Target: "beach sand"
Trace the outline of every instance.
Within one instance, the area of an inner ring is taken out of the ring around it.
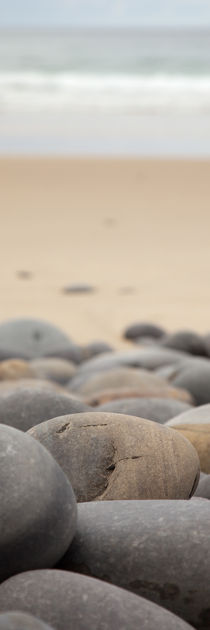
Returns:
[[[145,160],[44,158],[17,158],[0,158],[0,215],[1,219],[0,280],[1,301],[0,320],[21,316],[32,316],[42,318],[60,326],[76,341],[84,343],[94,339],[104,339],[118,347],[122,346],[121,333],[127,324],[140,320],[156,322],[171,330],[187,328],[203,332],[210,330],[210,162]],[[63,294],[62,288],[73,283],[88,283],[97,289],[93,294]],[[23,278],[18,274],[22,271],[31,271],[32,277]]]

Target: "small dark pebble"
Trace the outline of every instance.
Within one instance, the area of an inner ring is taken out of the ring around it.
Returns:
[[[76,285],[71,285],[67,286],[62,289],[63,293],[68,294],[73,294],[88,293],[92,293],[96,291],[95,287],[92,286],[87,284],[74,284]]]

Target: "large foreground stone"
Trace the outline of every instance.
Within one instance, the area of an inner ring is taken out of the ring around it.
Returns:
[[[124,414],[139,417],[146,418],[155,422],[164,423],[178,414],[191,409],[192,407],[188,404],[174,399],[166,398],[126,398],[128,399],[114,400],[112,401],[98,407],[97,410]]]
[[[51,567],[62,557],[71,541],[75,532],[76,524],[76,503],[71,486],[61,469],[46,449],[29,435],[8,426],[0,425],[0,472],[1,490],[0,513],[0,581],[16,573],[30,569]]]
[[[9,351],[9,359],[12,352],[14,357],[15,358],[19,356],[19,352],[26,357],[31,358],[42,356],[46,353],[56,351],[56,349],[64,348],[64,349],[70,345],[70,340],[65,333],[55,326],[45,321],[37,319],[11,319],[0,324],[0,351]]]
[[[52,571],[35,571],[15,576],[0,586],[0,609],[4,611],[7,607],[11,610],[17,609],[37,615],[46,622],[52,625],[55,630],[103,630],[152,630],[186,630],[191,627],[183,621],[169,612],[142,598],[118,588],[94,579],[75,574],[54,570]]]
[[[67,393],[63,393],[53,387],[43,386],[34,381],[32,386],[29,380],[28,384],[19,385],[13,388],[11,387],[0,390],[0,423],[12,426],[23,431],[26,431],[35,425],[43,421],[54,417],[57,415],[62,415],[71,413],[79,413],[90,409],[82,402],[78,401]]]
[[[79,502],[96,500],[133,499],[168,499],[188,498],[197,484],[199,475],[199,461],[195,449],[178,432],[148,420],[118,414],[89,412],[82,414],[71,415],[53,419],[36,426],[30,430],[30,434],[37,439],[46,447],[61,466],[71,482],[77,498]]]
[[[37,618],[29,614],[20,612],[7,612],[0,614],[0,630],[53,630],[49,625]]]
[[[210,628],[210,503],[199,499],[190,501],[118,501],[105,503],[97,502],[78,505],[78,521],[77,532],[70,551],[62,560],[59,567],[85,573],[128,589],[161,605],[179,615],[200,630]]]

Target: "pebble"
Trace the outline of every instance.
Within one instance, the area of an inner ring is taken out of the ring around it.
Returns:
[[[165,333],[164,329],[156,325],[149,323],[139,322],[131,325],[126,328],[123,334],[123,337],[130,340],[134,340],[134,342],[137,338],[138,340],[142,337],[151,337],[154,339],[159,339],[165,335]]]
[[[48,451],[38,442],[29,435],[8,426],[0,425],[0,468],[1,490],[0,513],[0,582],[17,573],[33,569],[52,567],[64,554],[70,544],[76,530],[76,504],[74,495],[71,485],[61,469]]]
[[[31,368],[37,379],[48,379],[56,382],[62,385],[67,384],[71,379],[75,373],[76,369],[75,365],[73,362],[58,358],[52,357],[53,358],[40,357],[42,358],[32,360],[29,365]]]
[[[122,415],[102,412],[98,413],[88,413],[72,415],[53,419],[33,427],[30,431],[30,435],[39,440],[51,453],[60,465],[71,482],[78,502],[91,501],[95,500],[100,501],[127,499],[182,499],[189,498],[197,485],[199,477],[199,460],[195,450],[188,441],[175,431],[145,419]]]
[[[77,344],[72,343],[67,346],[63,347],[62,345],[55,350],[47,351],[46,350],[43,356],[46,357],[58,358],[73,362],[74,364],[78,365],[82,363],[83,359],[83,351],[82,347]]]
[[[0,630],[53,630],[50,626],[44,622],[29,614],[18,611],[16,612],[7,612],[0,614]]]
[[[194,355],[203,356],[207,356],[207,352],[205,343],[204,339],[198,334],[194,332],[182,330],[166,336],[161,342],[163,346],[188,353]]]
[[[104,371],[94,374],[90,373],[88,378],[86,378],[85,382],[79,386],[75,385],[74,377],[71,381],[68,389],[73,392],[76,391],[90,404],[97,404],[97,400],[101,398],[105,393],[114,391],[120,393],[120,390],[123,390],[123,397],[125,397],[124,393],[125,389],[129,390],[130,387],[133,391],[138,391],[138,396],[149,397],[157,397],[176,398],[191,403],[192,399],[191,395],[181,389],[172,387],[167,381],[165,381],[156,375],[145,370],[139,369],[122,367]]]
[[[119,400],[114,400],[104,404],[97,408],[97,411],[102,411],[111,412],[146,418],[150,420],[164,424],[167,421],[180,413],[191,409],[192,407],[188,404],[175,399],[165,398],[146,398],[126,398]]]
[[[35,378],[36,374],[31,365],[26,361],[19,359],[11,359],[5,360],[0,362],[0,380],[15,380],[25,378]]]
[[[5,389],[0,389],[0,423],[11,426],[22,431],[26,431],[35,425],[59,415],[78,413],[88,411],[89,407],[85,405],[82,401],[77,400],[64,390],[64,393],[56,389],[53,383],[48,385],[48,383],[43,381],[40,386],[40,381],[34,380],[32,386],[29,380],[27,384],[20,381],[18,386],[8,387],[5,382]]]
[[[200,630],[209,628],[210,620],[210,530],[209,526],[210,516],[210,505],[208,501],[201,500],[183,501],[152,501],[119,501],[83,503],[78,506],[78,522],[76,535],[71,548],[59,564],[60,569],[82,572],[117,585],[155,602],[180,616]]]
[[[173,380],[173,384],[175,387],[182,388],[189,391],[192,395],[197,405],[202,405],[210,402],[210,364],[209,360],[196,360],[192,360],[190,364],[181,370],[181,371]]]
[[[113,351],[113,347],[109,344],[105,342],[101,341],[94,341],[90,343],[84,346],[83,346],[82,350],[83,358],[84,361],[96,356]]]
[[[62,291],[65,293],[73,294],[88,293],[92,293],[96,291],[95,287],[92,286],[88,284],[82,283],[84,284],[75,284],[69,285],[63,288]]]
[[[200,479],[194,496],[199,497],[205,498],[206,499],[210,499],[210,474],[208,475],[204,473],[201,473],[200,475]]]
[[[143,348],[125,352],[126,351],[116,351],[97,356],[85,362],[80,365],[75,376],[72,380],[72,385],[75,389],[88,380],[91,373],[96,374],[100,372],[106,371],[118,368],[141,368],[147,370],[154,370],[160,367],[179,363],[185,358],[189,361],[189,355],[173,350],[150,347],[148,348]]]
[[[210,404],[194,407],[189,409],[184,412],[177,415],[166,424],[169,426],[173,426],[187,424],[210,424]]]
[[[201,471],[206,473],[210,473],[210,424],[195,424],[195,423],[191,425],[189,424],[173,426],[173,429],[177,431],[186,438],[187,438],[197,451],[199,458]]]
[[[134,594],[98,580],[74,573],[69,573],[65,571],[51,570],[28,572],[15,576],[0,586],[0,610],[4,611],[6,607],[12,610],[20,609],[28,613],[37,615],[56,630],[116,630],[116,626],[120,630],[190,630],[191,627],[178,617],[154,603]]]
[[[64,349],[70,345],[70,340],[65,333],[55,326],[45,321],[34,319],[11,319],[0,324],[0,352],[10,352],[9,357],[10,359],[12,351],[14,359],[18,357],[18,353],[24,353],[25,357],[29,358],[33,358],[45,355],[45,353],[55,351],[59,348],[64,348]]]

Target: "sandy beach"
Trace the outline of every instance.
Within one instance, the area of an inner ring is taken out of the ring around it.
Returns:
[[[1,253],[0,283],[1,293],[1,320],[18,316],[33,316],[46,319],[60,326],[79,342],[87,342],[92,339],[104,339],[119,347],[122,343],[120,336],[123,329],[127,324],[136,320],[154,321],[172,330],[185,327],[204,332],[210,329],[210,286],[209,279],[210,257],[209,237],[210,231],[210,161],[173,161],[124,159],[16,158],[2,158],[0,162]],[[63,294],[63,288],[74,283],[87,283],[95,287],[95,292],[81,295]],[[31,272],[31,277],[24,279],[18,274],[23,271]]]

